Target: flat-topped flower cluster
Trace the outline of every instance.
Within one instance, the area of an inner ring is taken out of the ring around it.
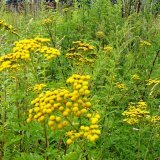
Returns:
[[[12,50],[12,53],[7,54],[0,57],[0,71],[2,71],[6,69],[10,69],[19,67],[22,61],[23,62],[29,62],[34,60],[34,59],[36,60],[42,57],[47,60],[51,60],[56,57],[60,55],[60,51],[54,48],[50,47],[47,46],[46,43],[51,41],[49,40],[51,39],[43,38],[39,38],[37,37],[33,39],[26,39],[18,41],[17,41],[13,44],[15,45]]]
[[[33,108],[29,110],[29,116],[27,120],[29,122],[33,121],[34,120],[38,121],[39,123],[46,122],[47,122],[51,130],[60,130],[65,128],[65,134],[67,138],[68,136],[67,144],[70,144],[79,138],[85,138],[92,142],[93,141],[97,140],[100,134],[100,130],[98,124],[98,123],[100,119],[100,115],[97,113],[92,113],[91,109],[92,105],[92,104],[89,100],[90,93],[88,80],[89,82],[90,76],[88,75],[81,75],[75,74],[68,78],[66,82],[71,85],[71,90],[62,88],[64,89],[49,90],[44,93],[39,94],[37,98],[34,99],[31,103],[33,106]]]

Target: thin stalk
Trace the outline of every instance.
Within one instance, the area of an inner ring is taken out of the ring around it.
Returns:
[[[108,105],[110,101],[110,95],[111,95],[109,92],[106,99]],[[113,80],[111,80],[110,90],[109,90],[111,93],[112,88]],[[105,107],[105,112],[104,112],[106,115],[108,108],[108,106]],[[106,120],[106,116],[105,116],[102,124],[105,124]],[[105,125],[103,125],[102,130],[102,134],[105,128]]]
[[[38,71],[37,66],[36,68],[32,58],[31,56],[31,64],[30,68],[31,66],[31,71],[34,76],[36,80],[36,82],[37,84],[39,80],[38,79]],[[27,65],[27,64],[26,63],[26,65]]]
[[[22,128],[21,127],[20,120],[20,110],[17,96],[16,98],[16,102],[15,103],[17,110],[17,116],[19,128]],[[19,136],[20,134],[20,144],[19,149],[21,153],[22,150],[22,130],[20,129]],[[19,84],[17,76],[16,78],[16,92],[17,92],[19,88]]]
[[[85,17],[85,4],[84,0],[82,0],[82,9],[83,21],[82,20],[83,24],[83,28],[84,30],[85,23],[85,19],[84,21]]]
[[[3,126],[2,131],[2,139],[1,146],[2,144],[1,151],[1,155],[3,158],[4,152],[4,148],[6,140],[6,132],[5,128],[6,116],[6,107],[7,97],[6,84],[4,84],[4,99],[3,106],[5,107],[2,107],[2,115],[3,113],[2,118],[2,128]],[[6,74],[4,74],[4,82],[6,79]]]
[[[0,151],[0,160],[2,160],[3,151],[2,144],[2,140],[0,143],[1,148]],[[0,104],[1,110],[2,108],[2,95],[1,93],[0,95]],[[0,85],[0,90],[2,94],[2,86],[2,85]],[[2,122],[2,115],[0,113],[0,118],[1,122]],[[0,82],[2,82],[2,79],[0,79]],[[2,124],[4,123],[1,123],[0,124],[4,125]],[[0,109],[1,112],[2,114],[2,110],[1,111]]]
[[[46,64],[43,60],[42,65],[43,63],[43,82],[46,83],[47,81],[46,70],[47,66],[46,68]]]
[[[78,130],[67,117],[64,118],[68,121],[72,128],[78,132]]]
[[[145,154],[144,159],[145,160],[147,160],[147,156],[149,149],[149,145],[151,144],[154,130],[154,127],[151,132],[149,140]]]
[[[140,159],[140,155],[141,141],[141,136],[142,132],[141,134],[141,129],[140,127],[138,134],[138,139],[137,143],[138,151],[137,156],[137,160]]]
[[[48,142],[47,131],[46,127],[46,123],[44,121],[44,129],[45,143],[45,147],[46,151],[49,145]],[[45,156],[45,160],[49,160],[49,158],[46,154]]]
[[[102,124],[103,124],[102,129],[102,134],[101,135],[106,136],[104,135],[103,134],[103,133],[107,133],[107,130],[104,129],[106,129],[108,124],[106,122],[107,119],[109,122],[109,117],[105,116],[104,118]],[[109,104],[110,103],[110,99],[113,85],[113,79],[111,79],[111,83],[108,95],[107,94],[106,101],[107,103],[105,104]],[[104,148],[103,144],[103,140],[101,140],[101,146],[103,146],[102,149],[101,148],[101,153],[99,154],[102,154],[98,157],[102,157],[98,159],[103,159],[103,155],[104,149],[103,148]],[[109,114],[110,110],[108,109],[108,105],[106,105],[104,115],[106,115],[107,111],[108,111]]]
[[[157,58],[158,59],[160,52],[160,48],[156,53],[152,63],[151,68],[149,72],[148,79],[150,79],[153,71],[153,69],[156,63]],[[146,84],[142,97],[142,99],[144,99],[146,94],[147,85]]]
[[[86,153],[86,149],[82,149],[84,148],[78,143],[78,144],[80,148],[84,154],[85,159],[88,160],[89,160],[88,153]],[[67,117],[65,119],[69,122],[72,128],[78,132],[78,130]],[[83,144],[83,146],[84,146],[84,145]]]
[[[55,47],[55,43],[53,37],[52,32],[48,25],[46,25],[46,28],[48,32],[48,34],[51,40],[52,45]]]

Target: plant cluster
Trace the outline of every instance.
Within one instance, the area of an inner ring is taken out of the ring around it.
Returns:
[[[18,35],[17,30],[11,25],[7,24],[4,20],[0,20],[0,27],[5,29],[6,30],[7,30],[16,35]]]
[[[54,48],[44,45],[44,43],[49,42],[50,40],[46,38],[35,38],[33,39],[26,39],[18,41],[13,44],[15,45],[13,48],[12,53],[7,54],[0,57],[0,71],[11,68],[15,68],[19,67],[22,63],[22,61],[27,62],[31,62],[39,59],[43,56],[48,60],[50,60],[60,55],[60,51]]]
[[[136,103],[130,103],[126,110],[121,114],[125,117],[123,121],[131,125],[137,124],[143,122],[147,122],[145,121],[149,122],[154,123],[159,123],[160,121],[160,116],[156,115],[158,116],[151,116],[150,113],[147,108],[147,103],[141,100],[142,101],[140,101]]]
[[[55,130],[59,130],[64,129],[66,132],[66,136],[68,137],[67,144],[70,144],[77,139],[85,138],[92,142],[98,139],[99,136],[101,132],[100,131],[98,124],[100,117],[101,116],[97,113],[92,113],[91,110],[92,105],[89,99],[90,90],[89,89],[89,84],[88,82],[91,76],[87,75],[86,76],[82,75],[83,76],[76,74],[73,75],[67,79],[67,83],[72,85],[72,90],[66,89],[62,89],[50,90],[40,94],[31,102],[34,107],[34,108],[29,110],[29,117],[26,121],[30,122],[33,120],[35,120],[41,123],[42,122],[48,122],[49,127],[54,131]]]
[[[76,46],[68,50],[68,53],[66,55],[67,58],[72,60],[78,65],[82,64],[80,63],[87,64],[91,64],[95,62],[95,58],[96,56],[95,51],[95,47],[92,45],[85,43],[84,43],[80,41],[77,41],[72,43]]]

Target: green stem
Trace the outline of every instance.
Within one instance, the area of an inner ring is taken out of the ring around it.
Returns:
[[[147,160],[147,156],[149,149],[149,145],[151,144],[154,131],[154,128],[152,128],[152,129],[149,140],[145,154],[144,159],[145,160]]]
[[[21,153],[22,149],[22,130],[20,128],[21,128],[20,119],[20,110],[19,106],[18,97],[16,97],[16,102],[15,103],[17,110],[17,115],[18,123],[20,131],[19,132],[21,138],[20,139],[20,145],[19,148]],[[19,88],[19,84],[17,76],[16,78],[16,92],[17,92]]]
[[[49,145],[48,142],[47,132],[46,127],[46,123],[44,121],[44,129],[45,143],[45,147],[46,151]],[[45,156],[45,160],[49,160],[49,158],[46,154]]]
[[[151,77],[151,75],[153,71],[153,69],[156,63],[157,58],[159,57],[160,49],[156,52],[155,57],[153,60],[149,74],[147,79],[150,79]],[[148,86],[146,84],[142,97],[143,100],[145,98],[146,92]]]
[[[48,25],[46,25],[46,28],[48,32],[48,34],[51,40],[52,45],[55,47],[55,43],[53,37],[52,32]]]
[[[37,83],[38,83],[39,79],[38,81],[38,73],[37,68],[36,68],[32,58],[31,56],[31,66],[30,66],[32,74],[33,74],[35,78]]]
[[[2,137],[1,148],[1,154],[2,158],[4,154],[4,150],[6,139],[6,131],[5,127],[6,117],[6,109],[7,97],[6,84],[4,84],[4,99],[3,106],[5,107],[2,107],[2,112],[0,113],[4,114],[2,116],[2,128],[3,126],[2,131],[2,135],[3,139]],[[6,75],[4,72],[4,81],[6,81]]]

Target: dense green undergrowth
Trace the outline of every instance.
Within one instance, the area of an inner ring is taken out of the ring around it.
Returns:
[[[79,8],[77,4],[68,8],[60,6],[54,11],[42,8],[35,12],[27,10],[20,12],[8,12],[2,6],[0,16],[0,129],[0,159],[7,160],[39,160],[43,159],[48,160],[52,159],[59,160],[150,160],[158,160],[160,156],[160,62],[160,20],[159,15],[154,15],[152,11],[144,9],[142,12],[130,14],[128,17],[122,17],[121,3],[113,5],[108,1],[101,0],[89,5],[83,2]]]

